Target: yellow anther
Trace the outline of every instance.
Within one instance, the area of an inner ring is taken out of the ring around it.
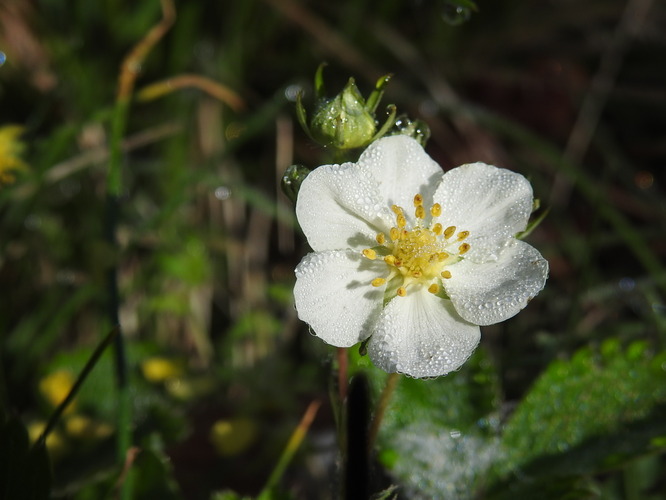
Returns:
[[[412,276],[416,278],[420,278],[422,276],[422,272],[419,270],[415,270],[411,272]]]
[[[391,210],[397,215],[402,215],[403,211],[404,210],[400,207],[396,205],[392,205]]]
[[[383,278],[376,278],[371,281],[371,285],[374,287],[378,287],[384,285],[386,282],[387,281]]]
[[[384,257],[384,262],[388,265],[395,266],[396,260],[395,256],[391,255],[389,255]]]
[[[433,217],[437,217],[441,215],[442,211],[441,205],[438,203],[434,203],[430,210],[431,214]]]
[[[445,252],[441,252],[437,254],[437,259],[439,262],[443,262],[447,259],[449,258],[449,254]]]
[[[443,227],[440,223],[436,223],[431,229],[436,235],[440,235],[442,233]]]
[[[417,207],[422,206],[423,202],[423,198],[421,194],[415,194],[413,202],[415,207]]]
[[[460,231],[457,236],[458,241],[461,241],[468,237],[470,233],[469,231]]]
[[[419,205],[418,207],[417,205],[415,212],[415,216],[419,219],[424,219],[425,217],[425,210],[423,206]]]
[[[468,243],[464,243],[460,245],[458,251],[459,249],[459,254],[461,255],[465,253],[470,250],[470,246]]]
[[[441,272],[441,277],[445,279],[447,279],[451,278],[452,275],[450,271],[446,270]]]
[[[389,235],[392,241],[397,241],[400,237],[401,232],[400,231],[398,228],[394,227],[392,227],[389,233]]]
[[[450,226],[446,228],[444,232],[444,237],[447,239],[451,237],[455,232],[456,231],[456,227],[454,226]]]
[[[434,284],[431,284],[427,291],[433,294],[437,294],[439,291],[439,287],[438,285],[433,283]]]
[[[376,240],[378,244],[383,245],[385,244],[386,238],[384,234],[382,233],[378,233],[376,236]]]
[[[406,225],[406,219],[404,215],[403,214],[399,214],[396,218],[396,221],[399,228],[404,228]]]
[[[362,252],[365,257],[371,260],[375,260],[377,256],[376,252],[372,249],[368,248],[369,249],[364,249]]]
[[[404,286],[397,288],[396,294],[401,297],[402,297],[406,296],[407,292],[405,287]]]

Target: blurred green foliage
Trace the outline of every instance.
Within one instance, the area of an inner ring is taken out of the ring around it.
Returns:
[[[176,2],[176,22],[138,69],[137,90],[193,74],[231,94],[214,94],[192,84],[131,103],[122,151],[123,173],[116,249],[104,237],[104,201],[112,113],[121,60],[161,17],[160,2],[4,0],[0,10],[0,126],[22,126],[21,143],[11,149],[27,167],[11,171],[16,180],[0,185],[0,438],[0,498],[44,497],[51,486],[45,450],[28,444],[51,414],[54,404],[41,389],[43,381],[63,371],[75,378],[108,328],[105,270],[117,264],[133,411],[133,455],[120,465],[115,458],[117,395],[112,351],[104,354],[48,441],[53,476],[52,498],[113,498],[121,481],[130,482],[134,498],[250,498],[260,494],[306,408],[313,400],[324,402],[273,494],[280,498],[337,498],[345,411],[339,405],[339,357],[299,323],[292,305],[293,268],[308,250],[293,217],[292,203],[279,192],[280,179],[291,164],[313,167],[333,160],[332,151],[317,147],[297,125],[294,102],[300,90],[311,101],[313,72],[326,59],[328,87],[338,90],[353,76],[362,95],[368,95],[381,75],[394,74],[383,101],[396,104],[402,120],[426,140],[428,152],[445,168],[482,160],[529,176],[546,217],[527,238],[550,261],[551,275],[545,290],[515,319],[483,329],[482,346],[461,370],[437,381],[398,380],[372,453],[373,491],[388,498],[544,498],[664,499],[666,463],[666,310],[664,153],[666,108],[663,30],[666,7],[650,0],[567,2],[432,0],[357,0],[346,2],[272,0]],[[210,436],[216,424],[243,421],[256,430],[252,440],[232,454],[221,454]],[[372,405],[377,404],[387,378],[351,348],[348,375],[361,371],[370,379]],[[381,106],[376,114],[379,125],[387,118]]]

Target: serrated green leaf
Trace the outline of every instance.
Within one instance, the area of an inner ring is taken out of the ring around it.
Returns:
[[[592,437],[608,435],[616,432],[625,424],[642,419],[649,415],[655,406],[666,402],[666,353],[653,356],[644,342],[636,342],[623,351],[618,341],[612,339],[603,343],[599,350],[584,348],[575,353],[570,361],[554,361],[535,384],[514,412],[505,429],[503,441],[508,451],[508,459],[504,467],[508,470],[533,461],[540,456],[553,455],[564,452]]]

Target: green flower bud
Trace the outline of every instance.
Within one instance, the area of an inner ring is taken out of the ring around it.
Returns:
[[[324,101],[319,105],[310,125],[311,134],[316,141],[327,146],[331,146],[341,149],[350,149],[365,146],[371,141],[377,130],[374,114],[366,108],[365,100],[360,93],[352,77],[350,78],[343,91],[331,100]]]
[[[343,90],[334,98],[324,98],[324,89],[322,73],[324,65],[320,65],[315,75],[315,90],[317,101],[315,113],[309,124],[300,94],[297,98],[296,109],[298,119],[303,128],[313,140],[325,146],[343,150],[367,146],[371,142],[383,136],[393,124],[395,119],[395,106],[388,106],[389,115],[387,120],[379,130],[375,112],[383,93],[384,88],[390,79],[390,75],[384,76],[377,81],[375,88],[366,100],[359,91],[352,77]]]

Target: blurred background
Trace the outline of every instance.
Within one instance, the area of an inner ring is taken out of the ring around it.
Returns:
[[[366,97],[381,75],[393,74],[376,117],[383,123],[387,103],[430,126],[429,154],[445,169],[480,160],[517,171],[530,179],[545,218],[527,239],[551,264],[548,285],[522,313],[502,324],[482,328],[482,347],[461,371],[433,381],[399,380],[372,454],[371,489],[377,493],[395,484],[397,498],[535,498],[666,499],[666,194],[666,5],[648,0],[479,0],[475,3],[449,0],[312,0],[176,1],[173,23],[137,67],[136,89],[121,142],[122,179],[116,248],[106,238],[105,206],[113,111],[124,56],[163,18],[160,1],[2,0],[0,13],[0,165],[0,400],[6,416],[18,416],[34,441],[102,338],[111,330],[105,270],[117,264],[121,323],[126,343],[135,455],[125,472],[116,460],[117,388],[112,349],[104,354],[46,442],[54,470],[53,498],[87,499],[112,497],[118,478],[133,475],[132,498],[240,498],[261,492],[305,413],[307,436],[284,471],[278,473],[269,498],[338,498],[344,466],[338,450],[339,404],[335,401],[336,355],[297,320],[292,297],[293,269],[308,249],[279,183],[285,169],[296,162],[312,168],[331,160],[329,152],[313,143],[295,121],[294,101],[301,90],[308,110],[313,106],[312,78],[319,63],[328,62],[323,76],[332,98],[352,75]],[[368,379],[367,404],[374,409],[387,377],[351,348],[349,372]]]

